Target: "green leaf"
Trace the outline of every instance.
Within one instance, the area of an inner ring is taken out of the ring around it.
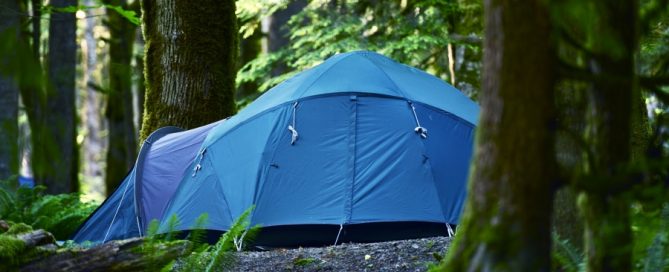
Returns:
[[[105,5],[106,8],[111,9],[113,10],[133,24],[139,26],[140,24],[140,19],[137,15],[135,11],[131,10],[127,10],[120,6],[109,5]]]

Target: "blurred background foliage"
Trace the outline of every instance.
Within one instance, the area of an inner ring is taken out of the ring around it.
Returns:
[[[18,1],[0,1],[0,15],[18,18],[14,27],[0,28],[0,75],[12,78],[19,89],[17,126],[19,159],[16,166],[18,177],[0,176],[5,181],[0,188],[0,218],[30,224],[37,228],[45,228],[63,240],[95,206],[90,201],[99,203],[112,192],[104,184],[105,176],[127,174],[135,158],[126,158],[125,165],[114,169],[107,167],[107,154],[111,145],[109,118],[105,114],[112,107],[130,107],[123,119],[133,124],[136,130],[123,132],[136,138],[141,124],[144,100],[143,63],[144,45],[140,28],[131,28],[122,35],[113,35],[109,17],[120,16],[135,25],[139,20],[139,0],[111,1],[81,0],[73,5],[58,8],[43,0],[22,0]],[[475,0],[366,0],[236,0],[240,41],[236,101],[240,109],[277,84],[303,70],[313,67],[334,54],[356,50],[373,50],[404,63],[424,70],[454,85],[474,100],[478,99],[481,78],[483,31],[483,3]],[[641,270],[657,267],[668,268],[667,208],[669,180],[669,170],[666,166],[669,156],[669,6],[665,0],[641,0],[639,4],[639,47],[635,55],[636,68],[647,119],[648,144],[635,166],[641,176],[633,191],[631,211],[631,228],[634,238],[633,251],[635,268]],[[54,196],[44,194],[44,188],[16,188],[20,180],[31,183],[34,149],[31,139],[36,133],[29,116],[35,104],[46,104],[47,91],[53,80],[48,78],[46,61],[49,55],[48,45],[50,20],[53,13],[67,13],[76,17],[76,57],[75,116],[78,163],[77,168],[78,191]],[[588,87],[582,74],[573,72],[589,68],[591,54],[619,55],[624,50],[609,29],[601,25],[607,15],[601,12],[604,1],[550,0],[561,70],[563,77],[556,88],[562,130],[558,132],[557,155],[562,171],[568,176],[577,176],[587,172],[588,149],[582,147],[582,134],[588,127],[586,94]],[[581,268],[583,246],[578,236],[556,235],[554,245],[570,244],[573,249],[556,250],[556,270],[571,271]],[[112,88],[110,72],[121,69],[131,74],[129,95],[121,103],[110,104],[110,95],[117,91]],[[110,44],[122,42],[132,43],[131,58],[121,61],[110,55]],[[575,228],[578,222],[556,220],[555,227]],[[575,207],[564,212],[579,220]],[[573,195],[569,205],[576,205]],[[9,126],[0,124],[6,132]]]
[[[481,62],[482,4],[477,1],[460,0],[456,1],[429,1],[311,1],[293,15],[281,29],[288,37],[289,42],[278,50],[263,52],[240,68],[237,79],[238,85],[250,82],[258,84],[257,90],[249,94],[249,98],[239,96],[238,100],[242,104],[298,72],[318,64],[328,57],[338,53],[356,50],[367,50],[376,51],[403,63],[420,68],[449,82],[462,90],[472,98],[476,97],[479,84]],[[262,31],[258,24],[274,15],[272,11],[287,5],[287,1],[270,1],[262,6],[271,8],[258,10],[258,1],[239,0],[238,5],[238,17],[245,23],[240,27],[245,39],[251,37],[255,31]]]

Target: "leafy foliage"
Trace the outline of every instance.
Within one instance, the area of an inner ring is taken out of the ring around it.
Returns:
[[[44,195],[45,186],[38,186],[34,188],[20,187],[12,189],[7,185],[8,181],[0,182],[0,219],[12,221],[19,223],[24,223],[29,225],[36,229],[44,229],[52,234],[58,239],[67,239],[92,212],[97,206],[93,204],[80,202],[78,194]]]
[[[49,14],[54,12],[71,13],[76,13],[77,11],[95,9],[104,7],[114,11],[127,20],[133,24],[139,26],[140,24],[140,19],[138,15],[135,11],[131,10],[124,9],[122,6],[106,4],[100,4],[96,5],[88,6],[83,5],[73,6],[59,7],[55,7],[51,5],[46,5],[42,6],[41,12],[45,14]]]
[[[195,242],[194,239],[202,241],[198,234],[191,233],[191,240],[195,245],[191,254],[180,262],[170,265],[173,271],[220,271],[225,268],[231,266],[235,261],[234,255],[230,252],[243,250],[246,244],[254,238],[260,230],[260,226],[250,226],[250,217],[253,207],[250,207],[235,220],[228,231],[222,235],[216,244],[212,246],[203,243]],[[206,216],[200,216],[196,222],[196,226],[202,226],[206,225]]]
[[[585,258],[583,254],[579,249],[575,247],[567,240],[561,239],[557,233],[553,232],[552,238],[553,242],[553,248],[552,253],[554,261],[554,266],[561,268],[566,271],[574,272],[579,271],[585,271]]]
[[[657,271],[661,271],[669,269],[669,243],[668,239],[669,233],[669,203],[666,202],[662,210],[660,227],[646,251],[646,257],[640,261],[637,267],[641,266],[644,272]]]
[[[666,271],[669,267],[669,203],[666,203],[661,212],[661,216],[654,212],[647,212],[642,215],[637,214],[633,219],[634,223],[632,227],[635,232],[635,244],[634,259],[636,262],[636,270],[645,272],[656,271]],[[554,263],[554,270],[559,271],[585,271],[586,265],[586,258],[583,252],[576,248],[567,240],[561,239],[554,231],[553,236],[553,248],[552,252]]]
[[[288,26],[290,30],[290,44],[279,51],[261,55],[241,68],[237,77],[237,85],[247,82],[261,82],[259,90],[264,91],[302,70],[318,64],[334,54],[356,50],[367,50],[376,51],[399,61],[427,71],[443,79],[452,80],[448,65],[453,64],[460,75],[461,81],[456,85],[474,97],[479,84],[480,56],[480,45],[477,41],[482,27],[480,21],[476,15],[482,9],[478,1],[384,1],[382,5],[376,1],[350,1],[311,1],[307,7],[291,18]],[[241,4],[239,13],[247,18],[260,17],[260,11],[276,11],[286,5],[282,0],[267,9],[253,9]],[[274,68],[285,64],[288,69],[284,74],[274,77],[267,77]],[[456,64],[449,60],[447,44],[455,45]],[[257,20],[249,20],[241,29],[246,36]]]
[[[250,207],[235,220],[230,228],[219,240],[214,246],[210,257],[211,259],[208,264],[205,271],[209,272],[212,271],[217,271],[222,267],[229,266],[231,261],[231,257],[228,252],[234,250],[239,251],[243,250],[244,242],[252,239],[259,230],[259,226],[250,227],[250,219],[249,217],[254,207]]]

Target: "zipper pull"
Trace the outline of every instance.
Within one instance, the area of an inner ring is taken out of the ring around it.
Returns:
[[[203,149],[198,152],[198,154],[199,158],[197,163],[194,168],[193,171],[192,177],[195,177],[196,173],[202,168],[201,163],[204,156],[204,154],[206,151],[206,149]]]

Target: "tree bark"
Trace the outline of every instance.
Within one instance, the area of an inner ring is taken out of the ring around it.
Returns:
[[[189,129],[219,120],[236,112],[234,99],[236,70],[238,49],[238,35],[235,11],[235,2],[231,0],[220,1],[210,0],[194,2],[183,0],[142,0],[142,17],[145,42],[145,66],[146,86],[145,112],[140,139],[145,139],[151,132],[163,126],[171,125]]]
[[[147,245],[143,239],[138,238],[119,241],[112,241],[89,249],[81,250],[62,250],[50,256],[37,259],[30,263],[21,267],[20,271],[132,271],[156,271],[166,264],[178,257],[183,256],[189,252],[189,245],[187,241],[179,241],[171,243],[152,245]]]
[[[558,111],[559,126],[560,130],[556,134],[556,156],[560,171],[559,176],[563,178],[562,183],[555,196],[552,222],[553,229],[561,240],[567,240],[579,250],[583,250],[583,235],[584,231],[583,220],[579,212],[577,204],[577,197],[579,192],[573,185],[576,179],[582,177],[587,168],[588,156],[591,156],[584,149],[585,132],[587,127],[586,116],[588,104],[588,87],[585,83],[568,80],[563,80],[556,86],[556,103]],[[576,58],[577,56],[571,55],[566,58]],[[561,52],[569,52],[567,49]]]
[[[55,243],[55,239],[52,234],[42,229],[37,230],[26,233],[17,235],[16,237],[24,242],[26,249],[33,248],[37,246]]]
[[[135,26],[115,11],[107,9],[108,21],[107,25],[110,30],[109,64],[109,89],[107,106],[105,115],[108,121],[109,141],[107,153],[107,166],[105,178],[106,194],[111,195],[133,166],[137,152],[137,141],[135,137],[136,132],[134,124],[132,85],[132,69],[131,65],[135,30]],[[126,0],[108,0],[104,3],[129,9]]]
[[[554,52],[550,34],[549,12],[543,1],[539,0],[521,2],[505,0],[485,0],[485,19],[484,64],[481,101],[481,117],[478,128],[473,170],[470,180],[468,198],[461,227],[445,267],[445,271],[548,271],[550,267],[550,218],[554,188],[554,136],[555,132],[553,80],[554,70]]]
[[[631,186],[630,174],[627,169],[630,156],[631,132],[631,113],[634,93],[638,93],[635,75],[634,54],[637,42],[637,23],[638,6],[636,1],[601,1],[602,8],[600,16],[602,20],[597,22],[604,31],[592,34],[595,38],[594,51],[598,52],[589,61],[589,70],[597,78],[604,78],[608,80],[597,80],[593,82],[591,96],[591,145],[596,155],[592,169],[592,179],[587,181],[586,200],[582,208],[585,216],[585,244],[589,271],[630,271],[632,267],[631,257],[632,241],[630,226],[630,198],[624,194]]]
[[[18,95],[19,91],[17,83],[10,75],[0,75],[0,159],[0,180],[5,180],[14,175],[18,175],[19,165],[18,136]],[[1,0],[0,19],[0,33],[19,39],[20,20],[19,16],[20,12],[18,0]],[[3,59],[12,56],[0,56],[0,63],[6,63]]]
[[[77,148],[75,140],[76,135],[75,96],[76,44],[76,22],[74,13],[53,12],[49,24],[49,48],[47,60],[49,80],[51,84],[47,89],[47,97],[45,101],[44,118],[44,132],[38,141],[46,141],[45,138],[49,138],[54,145],[39,144],[44,147],[34,151],[33,158],[40,157],[39,168],[35,169],[35,177],[38,182],[47,186],[47,192],[53,194],[74,192],[78,191],[78,173]],[[77,0],[53,0],[49,3],[55,7],[77,6]]]
[[[32,23],[32,44],[33,54],[36,59],[39,60],[41,48],[40,42],[41,36],[41,12],[42,4],[43,0],[31,0],[32,16],[33,16]]]

